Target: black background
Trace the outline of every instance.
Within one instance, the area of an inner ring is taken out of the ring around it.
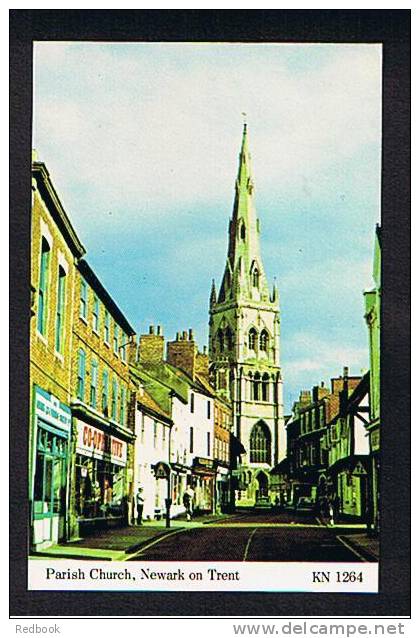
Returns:
[[[10,10],[10,295],[10,585],[11,589],[10,612],[12,616],[121,616],[299,616],[410,615],[410,296],[410,10],[27,10]],[[153,592],[51,592],[27,591],[27,548],[28,524],[27,489],[29,402],[30,235],[31,189],[32,44],[34,40],[175,41],[298,42],[382,42],[383,48],[382,253],[383,257],[382,283],[381,490],[381,528],[380,594],[241,593]]]

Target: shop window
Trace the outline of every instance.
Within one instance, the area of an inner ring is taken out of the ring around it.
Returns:
[[[112,383],[111,405],[111,418],[116,421],[117,415],[117,404],[118,390],[118,386],[116,378],[114,376]]]
[[[48,298],[49,270],[51,249],[46,239],[42,236],[41,249],[40,269],[38,295],[38,305],[37,328],[40,334],[45,336],[46,332]]]
[[[114,329],[113,346],[113,350],[116,355],[118,355],[118,351],[119,333],[119,326],[116,324],[114,324]]]
[[[82,401],[84,401],[85,391],[85,382],[86,368],[85,370],[86,362],[86,355],[84,350],[80,348],[78,352],[78,366],[77,389],[77,398]]]
[[[79,518],[84,519],[116,517],[121,517],[123,513],[124,496],[126,492],[125,485],[125,468],[102,460],[89,458],[78,454],[76,458],[76,511]]]
[[[56,352],[62,354],[63,352],[64,318],[66,278],[66,273],[63,267],[59,265],[58,272],[57,304],[56,311],[56,317],[55,346]]]
[[[268,348],[268,334],[266,330],[265,329],[261,331],[260,338],[260,343],[259,343],[261,352],[262,351],[267,352]]]
[[[270,432],[267,426],[263,421],[260,421],[255,424],[251,432],[250,439],[250,463],[271,463],[271,437]]]
[[[102,381],[102,410],[105,416],[108,416],[108,412],[109,390],[109,377],[108,370],[104,368],[103,372]]]
[[[110,317],[109,313],[106,309],[105,311],[104,318],[104,339],[105,343],[109,344],[110,340]]]
[[[257,332],[254,327],[249,330],[248,337],[248,346],[250,350],[256,350],[257,338]]]
[[[38,430],[38,436],[34,483],[34,514],[35,518],[43,518],[56,514],[60,515],[64,514],[65,508],[66,486],[66,469],[67,441],[62,437],[45,430],[41,425]]]
[[[98,363],[96,360],[92,360],[91,365],[90,388],[90,403],[91,407],[96,408],[97,400],[97,392],[98,370]]]
[[[97,332],[99,331],[99,302],[98,297],[94,294],[93,305],[92,326],[94,331]]]
[[[86,282],[83,277],[81,277],[80,282],[80,316],[84,319],[88,318],[87,317],[87,305],[88,291],[88,287]]]

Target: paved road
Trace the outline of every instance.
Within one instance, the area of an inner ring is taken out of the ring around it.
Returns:
[[[303,561],[360,562],[361,558],[338,539],[337,535],[345,534],[352,531],[347,529],[334,530],[318,524],[313,517],[302,515],[298,517],[289,515],[274,515],[270,512],[262,515],[252,513],[235,516],[215,524],[210,524],[181,531],[140,550],[129,560],[190,561],[197,560],[227,561]]]

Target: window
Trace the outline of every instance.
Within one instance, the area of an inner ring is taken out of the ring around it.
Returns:
[[[246,228],[244,223],[242,222],[240,229],[240,236],[242,240],[245,240],[246,236]]]
[[[126,350],[128,339],[127,335],[123,332],[121,333],[121,337],[122,343],[120,349],[121,353],[121,357],[122,361],[126,362]]]
[[[229,326],[226,330],[226,345],[228,350],[232,350],[233,346],[233,335],[232,331]]]
[[[80,317],[84,318],[85,320],[87,317],[87,301],[88,289],[86,281],[81,277],[80,284]]]
[[[93,309],[92,326],[94,331],[98,333],[99,327],[99,302],[98,298],[95,294],[94,296],[93,303]]]
[[[260,275],[257,267],[255,267],[252,273],[252,283],[253,287],[258,288],[259,286],[259,281]]]
[[[191,392],[190,399],[190,412],[193,413],[194,411],[194,394],[195,393]]]
[[[56,321],[55,344],[56,353],[57,352],[61,354],[63,353],[64,318],[65,298],[65,293],[66,273],[63,267],[59,265],[58,272],[58,283],[57,298]]]
[[[112,383],[111,407],[111,418],[116,421],[117,415],[117,404],[118,386],[116,378],[114,376]]]
[[[155,449],[157,447],[158,429],[158,425],[156,421],[154,421],[153,424],[153,443]]]
[[[104,368],[103,372],[102,381],[102,410],[105,416],[108,416],[108,411],[109,389],[109,379],[108,370]]]
[[[190,428],[190,453],[193,453],[194,449],[194,433],[192,425]]]
[[[267,352],[268,348],[268,334],[266,330],[264,330],[261,332],[260,339],[260,350],[266,352]]]
[[[104,339],[105,343],[109,344],[110,334],[110,317],[109,313],[106,309],[105,311],[104,318]]]
[[[271,463],[271,438],[269,430],[267,426],[263,421],[260,421],[255,424],[251,432],[250,439],[250,463]]]
[[[145,437],[145,416],[143,412],[141,415],[141,443],[144,443]]]
[[[248,345],[250,350],[254,350],[256,349],[257,339],[257,332],[255,328],[251,328],[248,335]]]
[[[269,375],[265,372],[262,377],[261,388],[261,395],[262,393],[261,399],[266,402],[269,401]]]
[[[210,419],[211,417],[211,402],[209,401],[207,401],[207,418]]]
[[[43,236],[41,247],[40,273],[39,278],[38,305],[37,329],[41,335],[45,336],[46,331],[48,296],[49,264],[50,266],[50,247],[46,239]]]
[[[260,399],[260,389],[261,379],[260,375],[257,371],[254,376],[253,387],[253,397],[252,397],[254,401],[259,401]]]
[[[97,396],[97,391],[98,369],[98,363],[96,360],[92,360],[91,365],[90,391],[90,403],[91,407],[96,408]]]
[[[162,446],[165,447],[166,441],[166,426],[162,425]]]
[[[207,456],[211,457],[211,436],[210,432],[207,432]]]
[[[120,423],[121,425],[125,425],[126,417],[126,388],[123,386],[121,386],[120,391]]]
[[[85,353],[83,349],[79,349],[78,354],[78,366],[77,389],[77,398],[82,401],[84,401],[85,387],[85,373],[86,357]]]
[[[114,328],[113,347],[114,353],[118,355],[118,350],[119,332],[119,328],[117,324],[114,324]]]
[[[224,334],[222,330],[223,329],[219,329],[217,333],[217,335],[219,350],[222,352],[224,349]]]

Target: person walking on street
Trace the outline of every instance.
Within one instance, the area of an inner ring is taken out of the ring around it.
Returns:
[[[136,496],[137,518],[137,523],[138,525],[142,525],[142,520],[144,504],[143,489],[139,486]]]
[[[190,485],[186,490],[183,496],[183,503],[186,511],[187,521],[191,521],[192,517],[192,504],[194,495],[194,491],[192,489]]]

